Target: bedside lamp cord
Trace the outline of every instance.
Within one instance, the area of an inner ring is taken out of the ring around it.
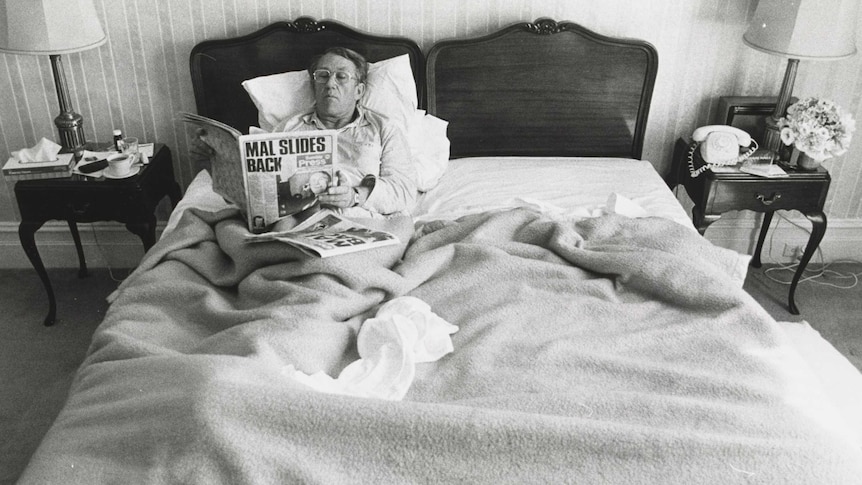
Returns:
[[[97,233],[94,224],[90,223],[91,232],[92,232],[94,241],[99,252],[103,259],[108,270],[109,276],[112,280],[118,283],[122,282],[126,278],[119,278],[114,275],[113,269],[107,256],[103,248],[98,239]],[[130,269],[128,274],[126,276],[130,275],[132,270]]]

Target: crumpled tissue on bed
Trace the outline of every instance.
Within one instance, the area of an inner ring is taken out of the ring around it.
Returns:
[[[450,335],[458,331],[458,327],[447,322],[431,311],[430,306],[418,298],[406,296],[393,299],[380,307],[375,317],[367,320],[361,326],[357,336],[357,345],[360,358],[346,366],[336,379],[322,372],[308,375],[289,365],[285,370],[286,375],[321,392],[349,395],[359,397],[399,400],[405,396],[415,376],[415,364],[435,361],[454,350]]]
[[[608,214],[618,214],[633,218],[646,217],[650,215],[645,209],[631,199],[617,193],[611,193],[605,204],[591,207],[580,207],[569,209],[563,208],[537,199],[522,197],[516,199],[520,207],[528,207],[556,220],[577,220],[585,218],[598,217]]]

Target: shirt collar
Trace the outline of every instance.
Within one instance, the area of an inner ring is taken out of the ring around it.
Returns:
[[[358,127],[366,125],[369,123],[366,116],[364,107],[358,104],[356,108],[358,113],[354,120],[337,130],[342,131],[354,127]],[[303,122],[314,126],[318,129],[323,130],[327,129],[317,115],[316,111],[306,114],[303,118]]]

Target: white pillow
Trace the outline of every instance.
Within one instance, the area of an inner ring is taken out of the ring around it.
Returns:
[[[407,140],[416,164],[416,183],[418,191],[425,192],[435,187],[448,166],[450,151],[450,143],[446,134],[448,122],[427,113],[423,110],[415,110],[408,123]]]
[[[314,97],[312,85],[308,78],[309,74],[304,70],[258,77],[253,79],[244,81],[242,85],[249,95],[258,110],[258,122],[261,129],[271,133],[279,121],[294,115],[311,111],[314,105]]]
[[[406,54],[374,63],[369,63],[366,91],[360,104],[390,118],[406,132],[409,120],[418,106],[416,87],[410,63],[409,55]],[[314,104],[314,96],[311,78],[307,71],[303,70],[263,76],[244,81],[242,85],[259,111],[258,121],[261,128],[270,132],[279,122],[296,115],[312,111]]]

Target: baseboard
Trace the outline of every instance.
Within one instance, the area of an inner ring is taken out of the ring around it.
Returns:
[[[811,228],[810,222],[802,216],[790,217],[785,212],[776,212],[762,250],[761,259],[763,263],[786,263],[794,261],[794,248],[804,248],[807,244]],[[862,219],[835,219],[827,222],[827,230],[817,252],[811,262],[832,262],[842,260],[862,260]],[[716,245],[728,248],[744,254],[754,254],[762,220],[762,214],[752,216],[733,218],[723,218],[711,225],[704,236]]]
[[[138,237],[128,232],[121,223],[94,223],[90,224],[78,224],[87,265],[91,267],[131,268],[137,265],[144,253],[141,241]],[[813,258],[813,262],[827,262],[850,259],[862,260],[862,219],[839,219],[828,221],[827,230],[820,247],[820,253]],[[789,218],[779,211],[774,218],[761,256],[764,263],[775,262],[792,262],[793,256],[785,256],[785,245],[803,247],[807,244],[811,224],[803,217]],[[723,218],[710,226],[706,233],[706,238],[718,246],[729,248],[745,254],[751,254],[755,249],[762,215],[735,218]],[[78,263],[74,245],[66,223],[52,221],[44,225],[36,234],[36,242],[44,265],[48,268],[77,267]],[[20,244],[16,223],[0,223],[0,269],[32,267]],[[157,227],[157,237],[162,233],[165,223],[161,222]]]
[[[145,252],[140,238],[126,230],[125,225],[118,223],[100,222],[89,224],[78,224],[78,227],[87,266],[94,268],[132,268],[137,266]],[[51,221],[42,226],[37,232],[35,237],[39,254],[46,268],[57,268],[78,267],[78,257],[68,226],[65,222]],[[0,224],[0,269],[22,268],[33,268],[20,243],[17,223],[6,222]],[[156,238],[160,235],[166,223],[162,222],[157,225]]]

